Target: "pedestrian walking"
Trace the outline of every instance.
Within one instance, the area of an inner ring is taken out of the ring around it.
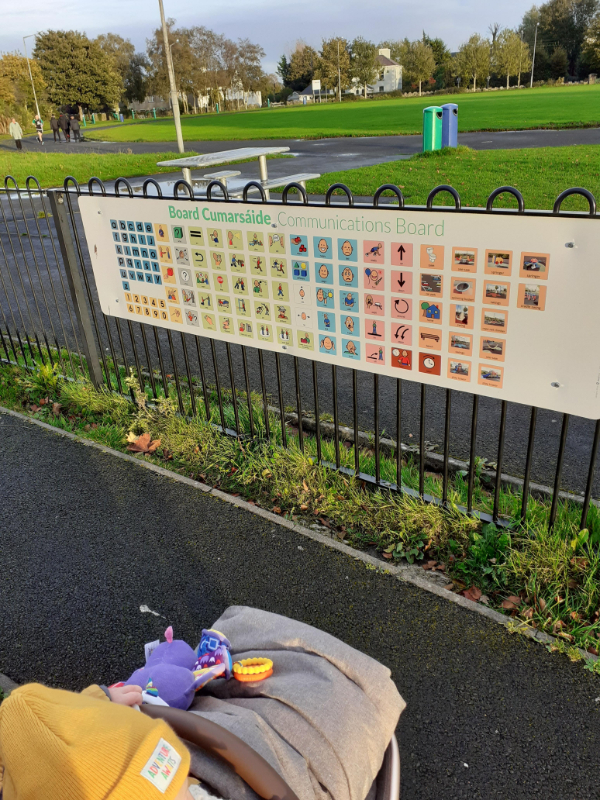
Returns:
[[[65,142],[68,141],[68,124],[66,115],[64,113],[60,113],[58,121],[58,124],[64,136]]]
[[[59,122],[56,118],[53,113],[50,120],[50,126],[53,133],[55,143],[58,139],[59,143],[61,141],[61,136]]]
[[[40,144],[44,145],[43,138],[43,122],[39,114],[36,115],[32,122],[36,129],[37,137]]]
[[[81,141],[79,120],[75,116],[71,116],[70,121],[70,129],[72,133],[75,141]]]
[[[15,141],[16,147],[18,150],[22,150],[22,141],[23,133],[20,124],[13,117],[9,126],[9,132],[12,137]]]

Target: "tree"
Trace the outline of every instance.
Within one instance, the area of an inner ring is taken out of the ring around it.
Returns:
[[[505,29],[498,35],[497,39],[493,62],[494,67],[500,75],[506,76],[506,88],[509,88],[510,77],[520,75],[521,72],[528,72],[531,67],[531,59],[529,53],[529,47],[521,39],[518,33],[509,29]]]
[[[429,79],[432,75],[436,67],[435,60],[432,48],[428,45],[418,40],[414,42],[405,41],[401,50],[403,71],[406,75],[407,79],[412,83],[417,83],[419,88],[419,94],[421,96],[422,82]]]
[[[549,64],[552,78],[556,79],[565,78],[569,64],[568,55],[564,47],[559,46],[555,48],[550,57]]]
[[[147,94],[148,83],[147,74],[149,63],[146,57],[143,53],[134,53],[130,60],[126,71],[123,77],[124,85],[124,97],[129,102],[143,102]]]
[[[34,56],[39,63],[43,77],[47,84],[47,94],[50,101],[57,106],[66,105],[86,106],[96,110],[106,106],[115,107],[122,93],[123,81],[115,67],[113,59],[101,48],[97,41],[91,41],[83,34],[76,31],[50,31],[37,35]]]
[[[100,34],[95,40],[103,51],[112,57],[115,67],[123,79],[129,68],[130,63],[135,53],[135,48],[131,41],[113,33]]]
[[[432,49],[435,61],[435,68],[433,74],[436,84],[436,88],[443,88],[451,83],[452,76],[451,72],[452,64],[452,56],[449,49],[441,38],[431,38],[423,31],[422,41]]]
[[[490,44],[488,40],[484,39],[478,34],[473,34],[466,43],[462,44],[455,59],[454,74],[463,78],[467,81],[472,79],[473,83],[473,90],[476,91],[478,77],[484,79],[488,76],[490,68]]]
[[[600,16],[594,19],[587,29],[584,42],[582,55],[586,66],[591,72],[596,72],[600,71]]]
[[[374,44],[366,40],[362,37],[356,37],[350,45],[350,77],[358,82],[364,89],[364,97],[366,98],[368,84],[375,81],[378,75],[377,49]]]
[[[298,40],[292,53],[290,59],[289,86],[295,90],[302,90],[312,81],[319,62],[319,55],[314,49],[301,40]]]
[[[284,87],[290,87],[291,81],[290,73],[291,69],[291,65],[287,58],[285,54],[280,57],[280,58],[277,64],[277,73],[280,77]]]
[[[377,49],[390,49],[390,58],[395,61],[401,64],[402,60],[403,48],[407,40],[389,40],[380,42]]]
[[[34,108],[34,96],[26,58],[18,53],[3,53],[0,58],[0,85],[2,89],[0,98],[6,103],[24,108],[25,113]],[[39,101],[47,88],[38,61],[32,58],[30,62],[31,71]]]
[[[339,37],[334,37],[328,40],[323,39],[317,68],[315,72],[315,77],[321,79],[327,88],[338,87],[339,99],[341,103],[341,91],[351,86],[349,45],[346,39]]]

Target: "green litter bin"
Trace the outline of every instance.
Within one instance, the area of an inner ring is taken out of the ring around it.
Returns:
[[[431,106],[423,109],[423,152],[432,151],[441,149],[442,143],[442,131],[443,109],[438,106]]]

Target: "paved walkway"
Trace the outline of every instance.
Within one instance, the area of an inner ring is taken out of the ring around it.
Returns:
[[[598,797],[600,737],[600,681],[582,669],[486,619],[393,578],[365,569],[364,564],[216,498],[0,413],[0,555],[2,566],[0,589],[0,671],[19,682],[37,680],[77,690],[92,681],[108,682],[123,678],[141,664],[144,643],[153,640],[171,623],[177,635],[191,642],[231,604],[248,604],[295,617],[330,632],[388,665],[408,706],[399,726],[402,766],[402,800],[508,799],[585,800]],[[145,605],[162,616],[139,612]]]

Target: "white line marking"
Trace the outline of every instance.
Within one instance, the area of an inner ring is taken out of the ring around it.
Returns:
[[[139,609],[141,613],[150,613],[158,617],[164,617],[157,612],[152,610],[146,605],[141,605]]]

